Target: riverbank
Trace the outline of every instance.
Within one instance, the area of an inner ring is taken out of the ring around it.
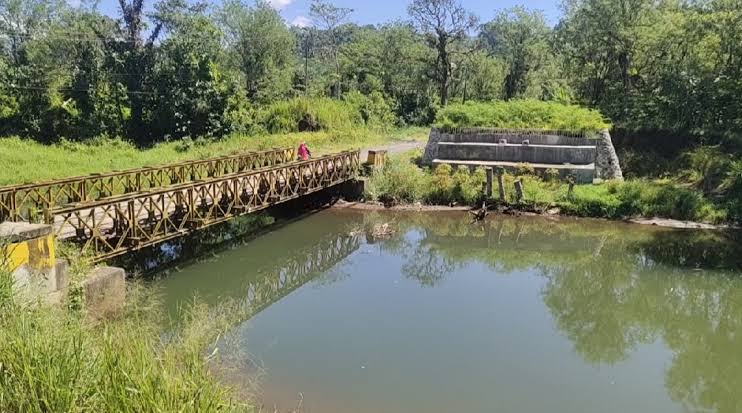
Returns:
[[[209,308],[192,302],[184,306],[177,326],[163,332],[159,300],[153,292],[130,282],[127,297],[127,306],[123,314],[114,319],[94,321],[86,316],[84,310],[71,307],[49,307],[42,305],[28,305],[15,298],[9,272],[0,270],[0,390],[0,412],[49,412],[251,412],[251,406],[240,401],[210,371],[210,366],[220,363],[218,338],[241,319],[238,306],[227,303]]]
[[[148,166],[219,156],[244,151],[269,149],[279,147],[296,147],[300,141],[306,141],[315,155],[354,148],[366,148],[393,145],[408,150],[427,139],[429,128],[409,128],[382,130],[359,127],[351,130],[274,134],[256,136],[236,134],[222,139],[200,139],[161,143],[149,148],[139,148],[127,141],[121,139],[103,138],[82,142],[63,141],[55,144],[45,145],[32,140],[14,137],[0,138],[0,185],[7,185]]]
[[[511,216],[515,215],[548,217],[556,219],[562,218],[585,219],[612,221],[632,224],[654,226],[666,228],[683,229],[722,230],[739,229],[738,226],[723,224],[713,224],[664,218],[628,218],[611,220],[607,218],[589,217],[580,217],[563,213],[557,208],[553,208],[540,212],[521,210],[511,207],[503,207],[490,210],[490,214]],[[411,212],[432,213],[439,212],[450,213],[454,212],[465,213],[479,208],[459,205],[455,206],[412,204],[387,206],[379,202],[347,202],[343,201],[333,205],[333,209],[360,211],[368,211]]]
[[[634,219],[667,219],[677,221],[699,223],[694,225],[671,224],[675,226],[730,225],[735,223],[735,205],[722,198],[705,196],[702,192],[685,183],[667,178],[661,179],[632,179],[624,181],[607,181],[590,184],[572,185],[556,177],[538,176],[525,163],[522,168],[503,174],[504,199],[500,200],[497,181],[495,181],[493,199],[488,201],[513,210],[542,213],[556,209],[563,215],[621,220]],[[486,175],[482,167],[472,172],[464,167],[455,169],[448,165],[441,165],[433,169],[420,166],[420,151],[413,151],[390,158],[385,167],[373,171],[366,181],[366,199],[388,205],[455,205],[480,206],[485,199],[484,190]],[[520,183],[522,191],[520,198],[515,187],[516,182]]]

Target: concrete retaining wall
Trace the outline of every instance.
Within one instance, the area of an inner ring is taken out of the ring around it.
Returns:
[[[580,165],[591,164],[595,161],[596,151],[595,146],[564,146],[542,145],[505,144],[489,143],[463,143],[441,142],[438,145],[438,158],[450,160],[472,160],[518,162],[549,164],[576,164]]]
[[[526,141],[533,145],[555,145],[578,146],[595,146],[595,139],[552,135],[523,134],[509,133],[470,133],[468,134],[442,134],[443,138],[442,142],[468,142],[491,143],[499,143],[502,139],[511,144],[521,144]]]
[[[544,169],[555,168],[562,165],[576,165],[595,166],[588,172],[586,168],[579,168],[579,181],[588,182],[587,175],[593,174],[592,178],[609,179],[623,179],[620,165],[608,131],[602,131],[598,137],[592,138],[561,135],[556,132],[538,133],[538,131],[529,131],[521,133],[517,131],[500,131],[469,129],[452,133],[433,127],[422,158],[423,164],[432,165],[435,160],[456,165],[456,161],[478,161],[482,163],[495,162],[506,163],[511,162],[537,164],[533,167]],[[528,145],[522,144],[527,140]]]

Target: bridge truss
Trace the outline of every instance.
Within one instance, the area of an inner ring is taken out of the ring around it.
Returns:
[[[232,155],[157,166],[61,179],[44,182],[0,187],[0,221],[53,222],[53,209],[66,205],[95,201],[114,196],[141,192],[159,188],[234,174],[255,169],[285,164],[296,160],[295,150],[290,147],[257,152],[248,152]]]
[[[349,151],[301,162],[281,163],[275,166],[241,171],[207,179],[104,198],[93,201],[48,209],[46,222],[53,223],[58,238],[79,242],[84,253],[94,257],[94,261],[101,261],[135,250],[176,238],[195,230],[226,221],[234,217],[250,213],[343,183],[356,177],[359,167],[359,151]]]

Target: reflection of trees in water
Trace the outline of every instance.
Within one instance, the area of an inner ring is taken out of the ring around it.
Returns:
[[[742,232],[738,231],[721,232],[717,231],[708,231],[688,230],[686,231],[665,231],[657,232],[652,239],[641,243],[637,243],[632,250],[653,260],[670,266],[705,269],[724,269],[738,271],[742,271],[742,257],[739,246],[742,242]]]
[[[574,343],[575,350],[591,363],[616,363],[626,358],[638,345],[662,339],[675,354],[666,374],[666,386],[671,397],[693,411],[701,410],[722,413],[742,412],[742,276],[724,270],[739,271],[742,267],[742,247],[739,233],[726,234],[695,231],[672,231],[614,224],[595,224],[588,221],[563,223],[526,219],[502,219],[498,218],[482,227],[421,219],[415,223],[424,233],[423,241],[406,246],[407,267],[428,285],[433,285],[467,261],[483,262],[498,271],[508,272],[520,269],[536,271],[547,279],[542,296],[560,330]],[[470,234],[461,229],[470,227]]]
[[[406,263],[402,267],[403,274],[409,278],[417,280],[422,286],[432,287],[444,280],[447,275],[452,273],[457,269],[461,267],[461,261],[449,258],[442,255],[431,245],[420,242],[413,246],[410,252],[405,252]]]

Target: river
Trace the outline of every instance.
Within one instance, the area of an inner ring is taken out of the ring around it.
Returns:
[[[552,413],[699,412],[742,413],[742,237],[736,233],[673,230],[598,220],[492,217],[483,223],[473,223],[463,213],[397,214],[327,210],[273,229],[268,233],[177,269],[158,282],[170,309],[194,296],[213,304],[228,296],[250,304],[256,315],[233,330],[233,380],[247,382],[265,411],[343,413],[547,412]],[[395,234],[374,238],[373,227],[388,222]]]

